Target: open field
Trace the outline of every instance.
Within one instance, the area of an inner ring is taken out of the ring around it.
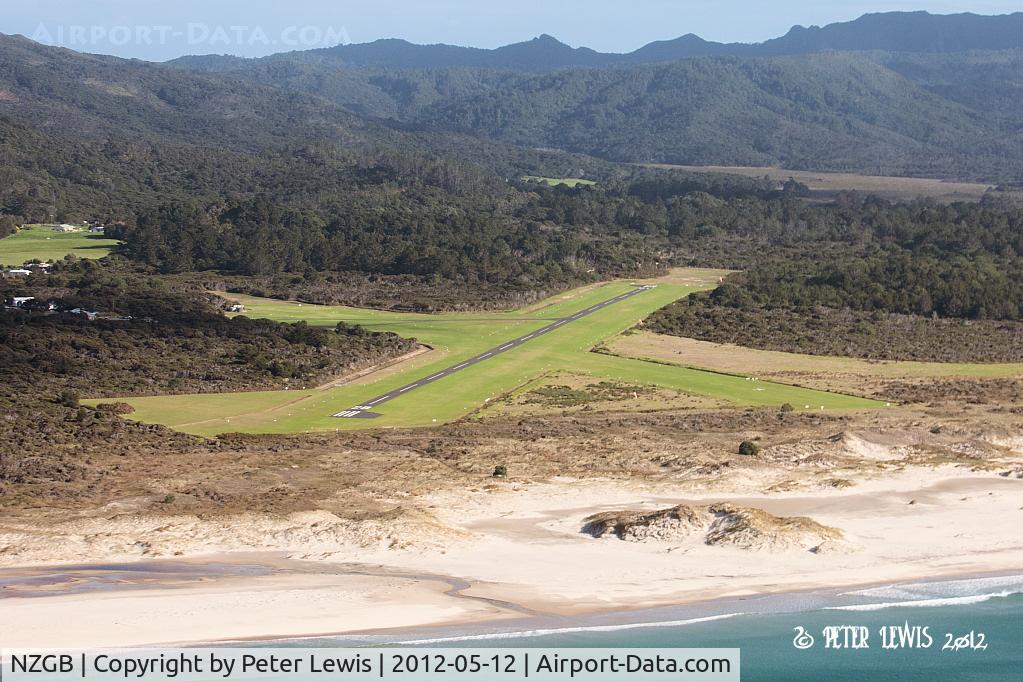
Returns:
[[[483,417],[544,415],[556,410],[565,413],[608,412],[641,412],[663,410],[715,409],[727,406],[726,402],[703,396],[692,395],[676,390],[627,382],[600,380],[566,371],[557,371],[537,377],[499,400],[491,403],[479,413]]]
[[[883,404],[861,398],[646,361],[589,352],[592,348],[634,326],[651,312],[695,290],[710,288],[724,272],[703,270],[675,272],[672,276],[649,282],[657,286],[556,329],[521,346],[395,398],[380,409],[382,417],[370,420],[337,419],[332,415],[413,382],[424,379],[493,348],[636,288],[636,283],[621,281],[574,290],[518,311],[490,313],[410,314],[313,305],[239,297],[249,316],[333,326],[339,320],[415,338],[434,349],[393,370],[371,374],[342,385],[317,388],[301,387],[285,391],[125,398],[136,410],[131,419],[167,425],[194,434],[211,435],[227,432],[282,433],[445,423],[463,416],[543,374],[564,369],[595,380],[624,381],[663,388],[741,405],[778,406],[788,402],[799,409],[865,409]]]
[[[771,167],[690,166],[663,164],[641,164],[653,168],[672,168],[694,172],[723,173],[756,178],[769,177],[773,180],[783,182],[791,178],[806,185],[816,194],[827,194],[845,190],[875,195],[894,200],[905,200],[924,197],[946,202],[959,201],[978,201],[991,186],[986,184],[948,181],[939,179],[860,175],[847,173],[789,170]]]
[[[551,178],[539,176],[523,176],[521,180],[532,182],[538,182],[545,183],[551,186],[564,185],[571,187],[575,187],[579,185],[596,185],[594,181],[576,178]]]
[[[51,227],[46,225],[27,225],[15,234],[0,240],[0,265],[10,266],[19,265],[34,259],[42,261],[59,260],[70,254],[83,258],[97,259],[106,256],[118,244],[118,240],[106,238],[102,235],[84,232],[72,233],[60,233],[53,231]]]
[[[883,390],[884,383],[892,381],[919,382],[937,379],[995,379],[1023,377],[1023,363],[951,363],[865,360],[852,358],[819,356],[756,349],[638,331],[615,338],[608,346],[611,352],[628,357],[732,373],[743,373],[776,381],[859,395],[873,395]]]

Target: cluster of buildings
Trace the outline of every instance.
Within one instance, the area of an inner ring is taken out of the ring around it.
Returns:
[[[53,263],[47,263],[31,262],[20,267],[0,268],[0,279],[16,279],[25,278],[35,274],[48,274],[52,271]],[[42,307],[32,303],[37,298],[30,296],[15,296],[4,301],[4,307],[11,309],[17,309],[28,308],[56,312],[58,307],[54,302],[48,302]],[[83,221],[83,225],[75,225],[64,223],[51,226],[53,231],[63,233],[68,233],[88,231],[93,234],[105,234],[105,225],[88,221]],[[120,317],[80,308],[63,311],[69,314],[80,315],[91,321],[100,318],[124,320],[132,318]]]
[[[36,300],[36,298],[31,296],[16,296],[8,299],[5,303],[5,308],[24,308],[31,302]],[[51,311],[56,311],[57,307],[55,303],[51,302],[47,302],[45,305],[46,310]]]
[[[97,223],[92,223],[89,221],[84,221],[82,226],[64,223],[56,225],[52,228],[54,232],[69,233],[87,231],[92,234],[105,234],[105,226]]]
[[[45,307],[37,307],[30,304],[37,299],[31,296],[15,296],[17,297],[8,298],[4,307],[11,309],[24,309],[27,307],[34,307],[37,311],[44,310],[48,312],[56,312],[58,308],[57,304],[51,301],[45,303]],[[120,316],[109,314],[104,314],[97,311],[92,311],[78,307],[78,308],[63,311],[68,314],[79,315],[90,321],[93,321],[99,318],[123,321],[133,319],[127,316]]]

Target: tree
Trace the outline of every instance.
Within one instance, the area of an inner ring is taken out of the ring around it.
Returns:
[[[0,215],[0,239],[15,233],[17,231],[17,227],[12,216],[8,215]]]
[[[55,402],[65,407],[74,408],[79,406],[79,396],[75,391],[68,389],[63,389],[58,395]]]

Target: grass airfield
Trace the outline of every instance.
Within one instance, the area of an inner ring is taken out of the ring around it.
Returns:
[[[0,240],[0,266],[16,266],[35,259],[42,261],[59,260],[70,254],[81,258],[98,259],[107,255],[119,244],[118,240],[107,238],[100,234],[90,234],[86,232],[60,233],[54,231],[49,225],[27,225],[14,234]]]
[[[858,395],[882,395],[885,382],[919,383],[957,380],[1013,378],[1023,376],[1023,363],[970,363],[878,360],[818,355],[810,355],[721,344],[689,338],[656,334],[644,331],[636,331],[616,338],[608,344],[611,352],[636,359],[686,366],[692,366],[728,373],[749,373],[770,380]]]
[[[185,432],[208,436],[227,432],[287,433],[428,425],[453,421],[487,405],[491,401],[549,372],[568,371],[580,376],[661,387],[737,405],[778,406],[788,402],[797,409],[826,410],[875,408],[885,403],[847,395],[814,390],[731,375],[589,351],[630,328],[657,309],[692,292],[714,287],[723,272],[707,270],[678,270],[671,277],[642,281],[617,281],[573,290],[516,311],[431,314],[399,313],[334,306],[322,306],[237,296],[249,317],[334,326],[340,319],[376,331],[389,331],[418,340],[434,349],[398,366],[369,374],[349,383],[278,391],[125,398],[136,410],[131,419],[162,424]],[[605,308],[502,354],[410,392],[381,406],[377,420],[339,419],[331,415],[435,373],[590,306],[634,289],[637,284],[657,284],[654,288]]]

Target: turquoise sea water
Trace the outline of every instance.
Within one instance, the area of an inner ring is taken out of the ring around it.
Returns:
[[[525,616],[488,625],[452,626],[371,635],[309,638],[253,642],[219,643],[214,646],[279,647],[357,647],[383,645],[443,647],[632,648],[740,648],[742,680],[790,681],[817,680],[885,682],[889,680],[935,682],[1023,680],[1023,574],[1004,574],[895,584],[860,589],[819,591],[729,598],[698,604],[568,617],[549,615]],[[88,576],[75,591],[119,589],[139,577],[165,573],[180,577],[262,574],[267,567],[212,564],[200,566],[166,563],[71,567],[35,576],[14,576],[0,580],[0,585],[35,586],[35,596],[47,596],[49,584],[66,582],[69,571],[86,570]],[[866,628],[869,646],[855,649],[828,647],[825,632],[828,627]],[[886,649],[879,630],[889,627],[914,634],[926,628],[926,635],[913,646]],[[813,645],[802,649],[794,645],[807,642],[804,633],[814,638]]]
[[[522,621],[486,631],[448,628],[397,635],[303,641],[302,646],[393,643],[467,647],[740,647],[743,680],[787,681],[812,680],[881,682],[891,680],[936,682],[1023,680],[1023,574],[893,585],[842,593],[808,593],[725,600],[701,605],[601,615],[571,621],[551,618]],[[905,625],[926,627],[933,644],[926,648],[883,649],[879,628]],[[867,627],[869,648],[851,649],[826,648],[822,630],[827,626]],[[800,651],[794,645],[798,627],[815,637],[815,646]],[[942,650],[948,640],[959,649]]]
[[[504,639],[501,646],[597,647],[740,647],[742,659],[742,679],[774,681],[805,680],[896,680],[936,682],[971,680],[1023,680],[1023,598],[1017,596],[970,606],[935,607],[930,609],[893,608],[882,611],[853,613],[838,619],[830,612],[744,616],[709,622],[663,628],[637,629],[618,632],[584,632],[552,635],[540,638]],[[929,626],[931,634],[974,630],[987,633],[987,651],[942,652],[943,637],[935,637],[931,649],[886,651],[874,640],[869,650],[826,650],[820,645],[808,651],[797,651],[791,644],[796,626],[806,627],[811,633],[836,623],[868,626],[873,639],[878,638],[877,629],[885,625],[900,625],[906,622]]]

